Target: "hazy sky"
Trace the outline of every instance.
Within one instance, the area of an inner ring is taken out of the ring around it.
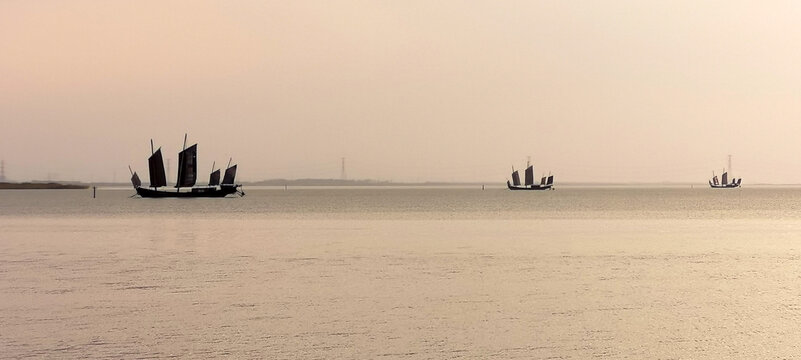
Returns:
[[[223,164],[231,155],[240,165],[240,181],[274,178],[338,178],[340,157],[347,157],[348,177],[390,180],[505,181],[512,165],[522,168],[530,155],[537,171],[551,170],[559,181],[704,181],[733,154],[735,175],[748,182],[801,183],[801,3],[794,1],[428,1],[7,1],[0,2],[0,154],[6,161],[6,175],[15,180],[52,178],[103,181],[127,181],[129,164],[145,176],[152,137],[174,163],[186,131],[192,143],[198,142],[201,179],[215,161]]]

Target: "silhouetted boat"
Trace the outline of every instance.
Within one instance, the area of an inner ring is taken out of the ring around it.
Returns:
[[[549,190],[553,189],[553,175],[543,176],[539,184],[534,184],[534,172],[533,167],[529,164],[525,171],[525,183],[521,185],[519,174],[520,173],[512,168],[512,184],[507,179],[507,186],[509,190]]]
[[[731,184],[728,181],[728,174],[724,168],[724,172],[721,176],[721,181],[719,181],[717,175],[713,174],[713,178],[708,181],[711,188],[735,188],[740,187],[742,180],[741,178],[739,179],[732,178]]]
[[[220,183],[220,169],[214,170],[214,163],[208,186],[195,186],[197,178],[197,143],[186,149],[186,137],[185,135],[184,148],[178,155],[178,175],[174,191],[158,189],[167,185],[161,148],[153,152],[153,143],[151,139],[151,155],[148,160],[150,181],[150,187],[143,187],[140,179],[137,173],[132,171],[131,182],[138,195],[144,198],[186,198],[209,197],[224,197],[231,194],[237,194],[244,197],[241,185],[235,184],[237,165],[230,166],[230,161],[223,177],[222,183]],[[181,191],[181,188],[189,188],[189,191]]]

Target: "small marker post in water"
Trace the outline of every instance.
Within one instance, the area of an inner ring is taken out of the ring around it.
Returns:
[[[93,198],[96,198],[96,186],[93,186]]]

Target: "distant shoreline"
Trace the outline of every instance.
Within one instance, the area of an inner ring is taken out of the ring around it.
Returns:
[[[454,187],[506,187],[505,181],[469,182],[430,181],[412,182],[400,182],[368,179],[354,180],[330,179],[307,179],[272,179],[256,181],[247,181],[240,183],[245,186],[268,187],[365,187]],[[68,182],[64,183],[54,182],[34,181],[20,183],[0,182],[0,190],[9,189],[87,189],[93,186],[106,188],[111,187],[118,187],[131,188],[130,183],[99,182],[90,184],[77,182]],[[606,187],[615,188],[638,187],[685,187],[704,188],[708,187],[708,183],[662,182],[634,182],[624,183],[602,182],[557,182],[555,187]],[[777,184],[753,183],[746,186],[801,186],[801,184]]]
[[[386,181],[366,179],[362,180],[320,179],[269,179],[266,180],[243,182],[241,183],[246,186],[341,186],[343,187],[354,186],[362,187],[367,186],[374,186],[378,187],[385,186],[409,187],[430,186],[434,187],[439,186],[495,186],[506,187],[506,181],[489,181],[485,182],[477,181],[462,182],[454,181],[436,181],[404,182]],[[644,186],[671,187],[706,187],[709,185],[705,182],[618,182],[557,182],[555,186],[586,187],[640,187]],[[755,183],[746,185],[759,186],[797,186],[801,184],[775,184]]]
[[[0,182],[0,190],[42,190],[65,189],[86,189],[90,186],[83,184],[65,184],[53,182],[43,183],[30,183],[32,182],[16,183]]]

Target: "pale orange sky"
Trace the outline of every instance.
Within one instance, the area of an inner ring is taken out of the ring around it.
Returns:
[[[150,137],[174,160],[186,131],[199,146],[200,176],[232,156],[240,164],[241,181],[271,178],[338,178],[340,157],[347,157],[349,177],[402,181],[506,181],[511,164],[521,168],[531,155],[537,173],[551,169],[560,181],[695,181],[701,183],[726,165],[726,154],[734,155],[734,174],[747,182],[801,183],[801,3],[790,1],[547,1],[174,1],[2,1],[0,5],[0,154],[6,161],[6,175],[14,180],[54,178],[93,181],[127,180],[127,165],[146,175]]]

